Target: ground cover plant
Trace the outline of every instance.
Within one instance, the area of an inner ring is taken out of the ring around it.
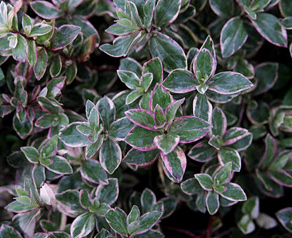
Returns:
[[[292,237],[292,115],[291,58],[292,0],[53,0],[9,0],[0,3],[0,181],[0,238],[15,238],[88,238],[233,237]]]

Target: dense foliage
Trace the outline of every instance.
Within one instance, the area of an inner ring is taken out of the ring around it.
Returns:
[[[53,0],[11,0],[0,2],[0,126],[1,130],[0,139],[0,237],[67,238],[120,238],[124,237],[143,238],[178,237],[225,237],[260,236],[292,237],[292,204],[290,187],[292,187],[292,73],[291,66],[292,44],[288,47],[292,25],[292,0]],[[186,214],[192,217],[192,223],[188,225]]]

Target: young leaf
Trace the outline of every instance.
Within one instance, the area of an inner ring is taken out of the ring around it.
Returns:
[[[171,133],[167,133],[167,134],[160,135],[155,137],[154,139],[154,143],[157,147],[160,151],[161,150],[164,155],[166,155],[173,151],[176,147],[178,144],[180,140],[180,137],[177,135]]]
[[[39,153],[34,147],[28,146],[26,147],[21,147],[21,151],[23,152],[25,156],[31,163],[36,164],[39,162]]]
[[[199,52],[195,57],[193,63],[193,70],[195,74],[197,79],[202,83],[205,83],[210,77],[210,76],[214,75],[216,68],[216,61],[213,57],[211,53],[208,49],[203,48],[203,49],[199,51]]]
[[[228,162],[232,162],[232,170],[239,172],[241,169],[241,158],[238,152],[235,150],[231,148],[221,148],[219,152],[218,157],[219,160],[222,165],[226,165]]]
[[[150,130],[154,130],[155,124],[154,117],[152,113],[148,111],[141,109],[131,109],[125,112],[125,113],[128,119],[135,124],[143,128]]]
[[[60,156],[54,156],[50,157],[50,159],[52,162],[51,164],[46,166],[46,168],[55,173],[60,174],[69,174],[73,172],[73,170],[71,166],[68,161],[64,158]]]
[[[152,228],[158,221],[162,215],[162,212],[156,211],[153,211],[146,213],[142,215],[139,219],[139,224],[137,228],[131,233],[132,235],[136,234],[140,234],[144,233]]]
[[[34,70],[36,78],[39,80],[43,77],[46,71],[47,66],[48,62],[48,55],[46,49],[42,47],[39,47],[37,51],[37,58],[36,62],[34,66]]]
[[[212,191],[213,187],[213,180],[211,176],[207,174],[202,174],[203,173],[199,174],[195,174],[195,178],[196,178],[203,189],[207,191]]]
[[[212,105],[207,98],[205,94],[203,94],[197,93],[193,101],[193,115],[206,121],[210,121],[212,114]]]
[[[102,184],[97,187],[95,195],[99,202],[101,203],[105,203],[109,205],[111,205],[115,203],[118,198],[119,192],[119,187],[118,180],[115,178],[109,178],[108,180],[108,184]]]
[[[234,201],[245,201],[247,199],[246,195],[243,190],[238,184],[232,183],[227,183],[229,184],[225,184],[226,190],[224,192],[220,193],[221,196],[229,200]]]
[[[213,127],[212,128],[212,133],[213,135],[217,135],[221,137],[225,134],[227,127],[227,121],[226,117],[224,113],[220,108],[216,107],[213,111],[212,117],[212,121],[211,123]]]

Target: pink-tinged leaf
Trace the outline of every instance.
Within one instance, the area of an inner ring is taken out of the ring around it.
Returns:
[[[212,134],[215,135],[222,137],[226,132],[227,126],[227,120],[225,115],[222,109],[218,107],[217,107],[213,110],[212,117],[212,121],[211,123],[213,127],[212,128]]]
[[[155,8],[154,15],[154,20],[156,25],[160,27],[165,27],[172,23],[177,17],[179,13],[181,6],[181,1],[179,0],[174,0],[170,2],[171,1],[165,0],[159,0]]]
[[[221,148],[218,154],[218,159],[221,165],[223,166],[230,162],[232,163],[232,170],[236,171],[234,172],[239,172],[241,169],[241,158],[239,154],[235,149],[229,148],[223,147],[225,148]]]
[[[277,153],[277,141],[269,134],[268,133],[265,139],[265,151],[261,160],[260,164],[262,168],[266,168],[270,165],[272,161],[275,157]]]
[[[246,77],[239,73],[235,72],[231,72],[225,71],[227,72],[221,72],[215,75],[208,81],[209,89],[210,90],[216,93],[224,95],[229,95],[238,93],[243,91],[252,87],[253,85]]]
[[[157,57],[161,59],[164,69],[166,72],[170,72],[170,71],[175,69],[180,68],[186,69],[187,65],[187,60],[184,51],[178,43],[171,38],[159,32],[153,32],[153,35],[150,40],[150,50],[153,57]]]
[[[206,142],[204,141],[198,143],[194,146],[191,149],[188,154],[189,155],[187,156],[196,161],[204,163],[210,161],[217,153],[217,151]]]
[[[151,88],[154,88],[157,83],[160,84],[162,83],[163,77],[163,69],[162,64],[160,59],[156,57],[157,58],[153,58],[145,63],[144,62],[143,68],[142,70],[143,74],[150,73],[153,75],[153,79],[151,84]]]
[[[128,119],[135,124],[143,128],[150,130],[155,130],[154,128],[155,126],[154,115],[150,112],[146,110],[142,109],[131,109],[125,112],[125,113]]]
[[[216,70],[217,64],[216,59],[214,59],[211,53],[208,49],[204,48],[200,50],[195,57],[193,63],[193,71],[196,76],[197,79],[202,83],[206,83],[207,80],[212,76],[213,76]]]
[[[224,144],[224,145],[228,146],[233,144],[237,142],[245,137],[250,134],[251,134],[248,130],[243,128],[237,127],[232,127],[226,132],[223,138]]]
[[[54,36],[52,37],[51,42],[51,49],[55,51],[56,50],[62,49],[73,42],[81,31],[81,29],[79,26],[71,25],[63,25],[57,29]]]
[[[229,183],[224,185],[225,187],[225,191],[219,194],[223,197],[229,200],[234,201],[245,201],[247,198],[245,193],[241,187],[237,184],[233,183]]]
[[[167,78],[164,80],[163,85],[166,88],[170,91],[174,93],[186,93],[191,92],[196,90],[196,86],[200,85],[198,81],[195,77],[191,72],[185,69],[176,69],[172,71],[171,71]]]
[[[182,179],[186,169],[187,160],[184,152],[180,147],[177,147],[175,150],[166,155],[163,155],[161,152],[161,157],[163,165],[163,168],[165,173],[168,177],[168,178],[174,182],[178,183],[181,182]]]
[[[279,66],[277,63],[263,63],[259,65],[258,65],[255,70],[255,77],[257,82],[256,87],[252,92],[253,95],[259,95],[265,93],[271,89],[275,84],[278,78],[278,74]]]
[[[289,207],[282,209],[277,212],[276,215],[278,219],[284,228],[291,233],[292,233],[292,222],[291,224],[292,218],[292,207]]]
[[[287,36],[287,32],[286,30],[281,24],[278,18],[271,14],[267,13],[258,13],[256,19],[251,21],[254,26],[260,35],[268,41],[273,44],[277,46],[283,47],[287,47],[288,40]]]
[[[220,37],[220,43],[222,55],[224,58],[228,58],[232,55],[242,47],[246,41],[248,37],[248,33],[244,27],[243,20],[238,17],[233,17],[235,18],[232,18],[228,21],[226,23],[222,29]]]
[[[138,150],[144,151],[148,151],[153,150],[158,147],[154,144],[154,140],[155,136],[161,135],[163,132],[156,131],[152,131],[145,129],[141,127],[134,127],[129,133],[126,138],[125,142],[127,143],[134,148]]]
[[[219,195],[217,193],[213,192],[208,192],[206,199],[206,206],[208,211],[210,215],[214,215],[218,210],[220,206],[219,199]]]
[[[108,182],[107,174],[102,168],[99,162],[95,160],[90,159],[85,161],[84,161],[81,167],[81,172],[82,178],[86,179],[86,180],[91,182],[95,184],[107,184]]]
[[[10,226],[9,226],[6,224],[2,224],[0,228],[0,237],[7,238],[22,238],[21,234],[14,228]]]
[[[48,63],[48,55],[46,49],[42,47],[40,47],[37,51],[37,60],[34,66],[34,70],[37,80],[40,80],[44,75],[46,71]]]
[[[173,151],[177,146],[180,140],[180,137],[177,135],[171,133],[167,133],[167,134],[160,135],[155,137],[154,139],[154,143],[161,152],[165,155],[166,155]]]
[[[271,179],[282,186],[288,187],[292,187],[292,176],[287,172],[281,169],[276,170],[272,169],[274,170],[269,170],[267,174]]]
[[[209,101],[205,94],[203,94],[197,93],[193,101],[193,115],[206,121],[210,121],[211,120],[213,107],[211,103]]]
[[[110,174],[114,173],[114,172],[119,166],[121,162],[122,158],[122,152],[120,147],[118,143],[109,139],[108,139],[104,141],[102,146],[100,150],[99,151],[99,158],[101,166]]]
[[[57,18],[61,16],[62,16],[63,13],[59,11],[59,9],[54,6],[54,5],[47,1],[36,1],[30,3],[31,7],[34,11],[36,14],[45,19],[49,19],[48,20]]]
[[[204,120],[194,116],[186,116],[178,118],[171,124],[171,125],[168,130],[169,131],[175,134],[180,136],[180,143],[189,143],[194,142],[204,137],[209,131],[211,127],[209,123]]]
[[[160,151],[156,149],[149,151],[142,151],[134,149],[131,149],[125,156],[123,160],[123,162],[133,165],[140,166],[148,166],[155,162],[157,159],[160,152]]]
[[[156,105],[159,105],[164,111],[174,100],[171,94],[161,85],[157,83],[153,90],[152,89],[149,105],[150,111],[154,111]]]
[[[282,196],[283,196],[284,191],[283,190],[283,186],[280,185],[274,181],[264,173],[256,169],[256,176],[259,187],[262,193],[269,197],[278,198]]]

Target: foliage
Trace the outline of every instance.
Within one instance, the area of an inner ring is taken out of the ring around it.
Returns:
[[[292,27],[292,1],[288,0],[97,0],[11,0],[0,2],[0,125],[1,129],[0,192],[0,237],[65,238],[123,238],[154,238],[167,237],[169,230],[190,235],[240,237],[256,232],[265,234],[265,230],[272,229],[270,235],[291,237],[292,208],[289,189],[292,185],[292,106],[291,69],[292,43],[287,51]],[[185,223],[186,217],[178,212],[191,213],[195,220],[189,228]],[[199,223],[207,218],[205,232]],[[171,225],[171,219],[177,222]]]

